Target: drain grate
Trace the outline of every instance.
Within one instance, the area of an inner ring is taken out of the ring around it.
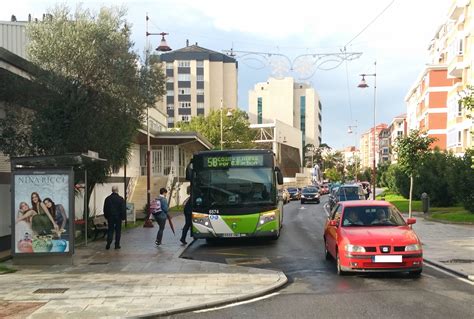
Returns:
[[[89,265],[105,265],[109,264],[109,262],[90,262]]]
[[[34,291],[34,293],[41,294],[61,294],[70,289],[68,288],[41,288],[43,289],[38,289]]]

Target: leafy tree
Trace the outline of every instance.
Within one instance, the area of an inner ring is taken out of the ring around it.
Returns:
[[[398,155],[398,165],[402,171],[410,178],[409,205],[409,217],[411,217],[413,186],[413,178],[419,173],[420,165],[422,165],[424,159],[429,150],[429,146],[436,140],[424,134],[417,130],[412,130],[408,136],[397,138],[395,145],[396,145],[396,151]]]
[[[471,149],[466,151],[462,158],[454,156],[449,157],[451,158],[450,164],[447,168],[447,182],[452,193],[457,201],[463,204],[464,208],[474,213],[474,170],[472,166],[473,164],[474,150]]]
[[[343,175],[335,168],[327,168],[324,172],[324,174],[325,178],[333,182],[340,181],[343,179]]]
[[[226,115],[230,109],[223,108],[222,112],[223,130],[223,149],[239,149],[254,148],[255,132],[249,128],[250,124],[246,112],[239,109],[231,110],[232,115],[229,117]],[[221,135],[220,130],[221,126],[221,109],[211,110],[208,116],[197,116],[192,118],[190,122],[178,122],[176,127],[183,131],[195,131],[200,133],[204,136],[218,149],[220,148],[220,143]]]
[[[42,88],[43,92],[26,101],[23,105],[34,111],[31,115],[18,108],[8,111],[6,121],[1,122],[0,150],[11,156],[20,155],[46,154],[51,155],[82,152],[89,150],[97,151],[108,162],[104,165],[88,167],[88,193],[90,194],[95,184],[102,182],[111,171],[126,163],[133,137],[141,126],[146,108],[155,104],[159,96],[164,95],[164,74],[158,64],[148,60],[141,66],[136,62],[140,59],[132,50],[133,44],[130,39],[130,29],[125,20],[125,10],[113,8],[102,8],[98,14],[78,7],[73,15],[66,6],[58,6],[51,11],[48,19],[42,22],[28,24],[27,31],[29,39],[28,53],[31,61],[41,69],[34,76],[35,85]],[[20,148],[2,142],[18,139],[22,141]],[[19,94],[11,103],[25,102]]]

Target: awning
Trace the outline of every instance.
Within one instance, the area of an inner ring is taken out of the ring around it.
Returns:
[[[150,132],[150,145],[172,145],[181,146],[194,153],[195,152],[205,150],[209,150],[213,148],[213,146],[205,137],[200,134],[196,132],[160,132],[152,135]],[[142,145],[147,145],[147,133],[145,130],[139,129],[134,141],[136,143]]]

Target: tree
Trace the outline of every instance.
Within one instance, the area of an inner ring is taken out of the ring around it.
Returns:
[[[340,181],[342,181],[343,175],[335,168],[329,168],[324,171],[324,175],[326,179],[328,179],[333,182]]]
[[[254,148],[255,132],[248,128],[250,124],[246,112],[238,109],[230,110],[232,114],[230,117],[226,116],[229,110],[228,108],[223,108],[222,112],[223,130],[223,149],[239,149]],[[200,133],[210,141],[216,148],[220,148],[220,141],[221,137],[220,133],[221,109],[211,110],[207,116],[197,116],[192,118],[190,122],[178,122],[176,127],[183,131],[195,131]]]
[[[98,14],[78,7],[73,15],[66,6],[60,6],[53,9],[43,22],[28,24],[27,31],[30,42],[27,49],[31,61],[41,69],[34,76],[34,83],[43,89],[42,94],[37,94],[23,105],[32,110],[32,114],[16,107],[8,110],[6,121],[0,122],[0,150],[11,156],[45,154],[52,155],[83,152],[89,150],[97,151],[102,157],[107,159],[107,163],[97,166],[88,167],[88,193],[90,194],[95,184],[103,182],[108,174],[127,162],[133,137],[142,125],[146,108],[155,104],[158,98],[165,93],[165,77],[158,63],[153,64],[148,59],[143,66],[139,66],[139,57],[132,50],[133,44],[130,39],[130,29],[126,23],[124,10],[113,8],[102,8]],[[2,142],[16,140],[21,137],[21,147],[15,147]],[[18,96],[10,103],[18,105],[18,101],[24,101]],[[18,123],[22,123],[22,127],[14,128]],[[15,120],[9,123],[9,119]]]
[[[422,133],[418,130],[412,130],[408,136],[402,137],[398,137],[395,143],[396,151],[398,155],[398,166],[406,175],[410,177],[409,206],[409,218],[411,216],[413,185],[413,178],[417,175],[430,146],[436,139],[427,136],[426,134]]]

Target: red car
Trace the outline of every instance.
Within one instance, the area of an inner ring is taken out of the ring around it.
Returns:
[[[326,259],[335,258],[337,266],[337,272],[340,276],[347,272],[408,272],[414,276],[419,276],[422,271],[423,259],[421,242],[410,225],[416,222],[416,218],[409,218],[406,222],[396,207],[385,201],[359,200],[339,202],[332,211],[325,226],[324,236]]]

